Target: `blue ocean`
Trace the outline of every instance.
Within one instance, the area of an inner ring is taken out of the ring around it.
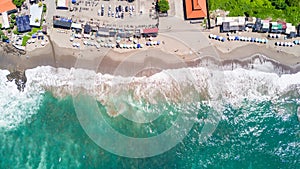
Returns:
[[[233,169],[263,169],[267,168],[278,169],[288,168],[293,169],[300,168],[300,124],[297,113],[300,105],[299,84],[299,74],[280,76],[270,73],[264,73],[252,72],[248,70],[228,71],[224,74],[224,82],[228,83],[226,90],[220,90],[223,97],[212,97],[215,88],[209,90],[209,84],[201,83],[207,79],[196,75],[194,80],[199,81],[192,90],[191,94],[187,94],[186,89],[164,84],[170,81],[164,82],[160,81],[158,87],[160,92],[153,93],[147,86],[154,78],[157,83],[160,76],[153,78],[129,79],[133,81],[146,81],[141,86],[132,83],[128,84],[122,80],[118,81],[120,88],[112,90],[101,83],[113,77],[106,75],[99,75],[102,79],[95,82],[96,86],[91,92],[78,92],[80,87],[73,89],[67,88],[74,83],[67,83],[64,74],[72,74],[66,68],[53,73],[54,68],[40,67],[26,71],[28,81],[24,92],[19,92],[14,83],[6,81],[6,76],[9,72],[1,69],[0,95],[1,99],[0,107],[0,168],[92,168],[151,168],[196,169],[200,168]],[[110,128],[123,136],[119,138],[113,134],[108,134]],[[153,144],[149,140],[163,135],[167,135]],[[89,101],[88,97],[92,92],[94,101]],[[150,93],[154,94],[150,99],[145,97]],[[126,142],[127,138],[135,138],[130,142]],[[164,132],[173,129],[168,135]],[[173,91],[164,93],[163,89]],[[192,70],[196,73],[203,74],[199,71]],[[145,142],[134,142],[141,139]],[[238,77],[245,77],[243,81]],[[44,75],[49,75],[47,80]]]

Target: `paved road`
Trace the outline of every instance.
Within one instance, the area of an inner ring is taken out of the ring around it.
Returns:
[[[48,28],[51,28],[52,26],[52,19],[55,14],[56,7],[55,0],[45,0],[44,2],[46,3],[47,7],[46,17],[45,17]]]
[[[178,40],[183,41],[183,43],[187,45],[195,52],[197,52],[201,50],[210,46],[207,36],[201,32],[200,24],[194,25],[190,24],[189,22],[185,21],[175,16],[175,17],[170,16],[168,17],[162,17],[160,18],[159,31],[160,34],[171,37]]]

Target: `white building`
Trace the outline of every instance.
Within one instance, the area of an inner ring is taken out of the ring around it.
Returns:
[[[43,9],[42,5],[40,8],[38,4],[34,4],[30,6],[30,26],[39,27],[41,26],[41,18]]]
[[[9,19],[8,21],[8,16],[7,12],[3,12],[2,15],[2,28],[6,29],[10,28]]]
[[[69,1],[67,0],[57,0],[57,8],[64,9],[68,9],[69,3]]]

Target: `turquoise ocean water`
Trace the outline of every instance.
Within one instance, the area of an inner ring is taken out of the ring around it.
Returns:
[[[279,169],[283,168],[300,169],[300,124],[297,118],[297,112],[299,96],[288,95],[278,100],[255,101],[245,100],[238,106],[223,105],[221,120],[216,129],[206,142],[200,142],[199,137],[204,121],[214,108],[203,103],[190,109],[197,112],[197,117],[199,121],[195,123],[183,141],[165,153],[150,158],[130,158],[118,156],[103,149],[93,142],[84,131],[77,118],[71,95],[57,100],[50,92],[45,92],[36,113],[13,129],[0,128],[0,169],[19,168],[102,168],[108,169],[123,168],[180,168],[184,169],[199,168],[231,169],[236,168],[255,169],[262,168]],[[148,124],[136,125],[121,116],[113,117],[107,116],[105,107],[99,103],[98,105],[107,122],[115,129],[124,134],[137,137],[150,137],[160,133],[170,126],[177,115],[175,105],[161,102],[159,106],[165,107],[163,116]],[[160,108],[148,104],[149,109]]]

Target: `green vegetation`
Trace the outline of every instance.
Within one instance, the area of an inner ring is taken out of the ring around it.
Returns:
[[[168,11],[170,7],[169,6],[169,2],[166,0],[159,0],[158,5],[158,7],[159,11],[164,13]]]
[[[0,36],[2,41],[4,41],[8,40],[8,37],[4,34],[2,30],[0,30]]]
[[[285,20],[286,22],[290,22],[296,25],[300,22],[300,11],[299,13],[300,5],[300,0],[233,0],[235,1],[229,0],[209,0],[209,4],[210,10],[223,9],[223,10],[230,11],[230,16],[252,16],[262,18],[262,19],[271,18],[275,21],[278,19]]]
[[[13,32],[14,34],[19,35],[20,34],[17,29],[14,29]]]
[[[0,29],[2,29],[2,24],[0,22]]]
[[[46,4],[43,4],[43,12],[46,13],[47,9],[47,8]]]
[[[32,28],[31,32],[28,33],[29,36],[31,36],[36,33],[43,28],[41,27],[37,28]]]
[[[14,27],[14,23],[10,23],[10,28],[13,29]]]
[[[25,1],[26,0],[13,0],[13,2],[17,7],[21,7],[22,5]]]
[[[13,21],[14,20],[16,19],[16,15],[15,14],[11,14],[10,17]]]
[[[26,46],[27,42],[31,37],[30,37],[26,35],[23,37],[22,44],[22,46]]]

